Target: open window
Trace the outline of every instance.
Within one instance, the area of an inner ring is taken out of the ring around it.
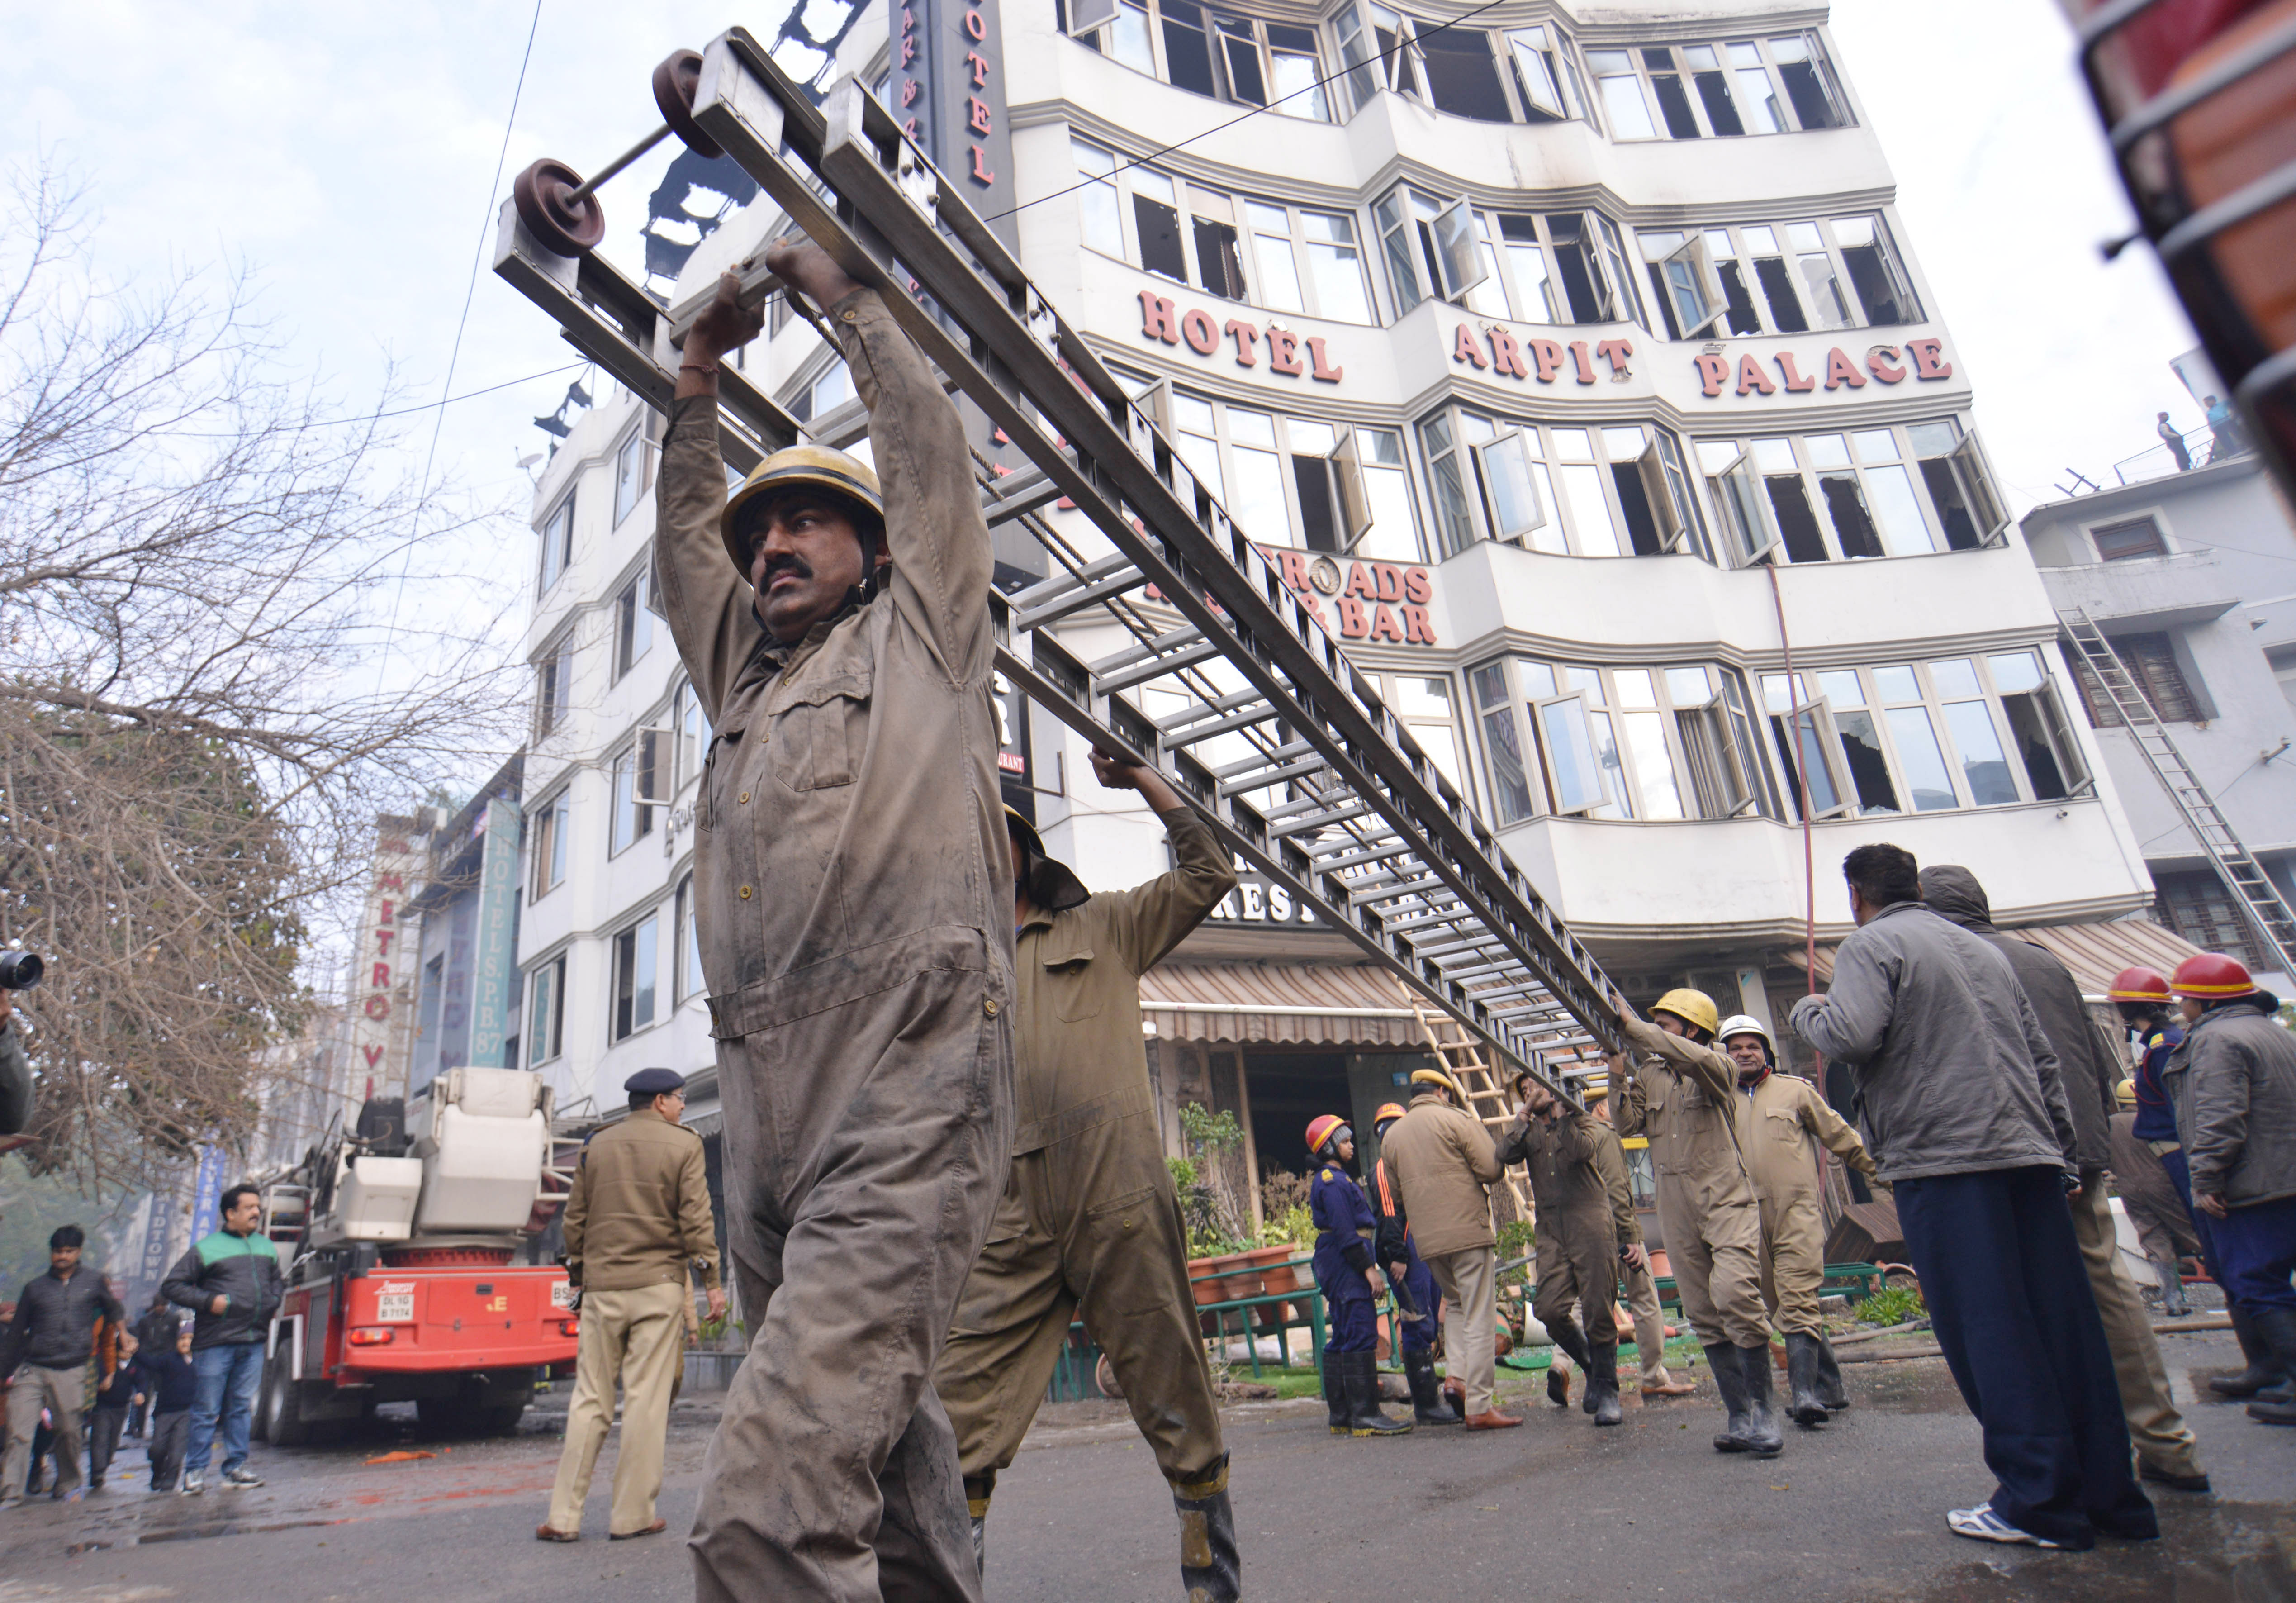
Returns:
[[[673,744],[675,731],[668,728],[640,728],[636,736],[633,799],[638,805],[646,807],[668,805],[675,779],[675,749]]]
[[[1750,452],[1739,450],[1726,466],[1708,475],[1735,564],[1748,567],[1767,560],[1781,543],[1782,536]],[[1711,448],[1701,445],[1702,456]]]
[[[2018,757],[2023,765],[2031,795],[2035,801],[2054,801],[2086,795],[2094,789],[2094,782],[2054,682],[2043,672],[2034,653],[2021,651],[1993,655],[1987,660]]]
[[[1639,487],[1655,551],[1671,552],[1682,549],[1687,530],[1670,489],[1658,443],[1653,440],[1630,466]],[[1639,554],[1655,554],[1641,552],[1644,533],[1632,507],[1628,506],[1628,521]],[[1622,481],[1622,502],[1626,500]]]
[[[1463,198],[1437,211],[1431,218],[1421,224],[1422,243],[1440,287],[1441,299],[1456,300],[1483,283],[1488,273],[1477,245],[1477,225],[1471,205]]]
[[[1094,33],[1115,20],[1119,7],[1119,0],[1067,0],[1066,12],[1069,35],[1073,37],[1081,37]]]
[[[1496,822],[1503,827],[1537,816],[1538,810],[1523,755],[1521,736],[1504,661],[1493,661],[1470,670],[1469,678],[1478,709]]]
[[[1529,119],[1562,120],[1570,118],[1557,67],[1555,44],[1546,26],[1513,30],[1509,36],[1515,81]]]
[[[1771,720],[1797,810],[1800,810],[1802,787],[1807,782],[1808,812],[1813,820],[1831,818],[1849,812],[1854,802],[1831,710],[1823,697],[1796,705],[1788,716],[1773,715]]]
[[[1706,236],[1703,232],[1692,232],[1685,242],[1650,266],[1652,277],[1661,293],[1663,306],[1677,339],[1690,340],[1704,336],[1729,308],[1727,299],[1721,292]]]
[[[1668,684],[1698,818],[1722,818],[1740,816],[1759,808],[1758,761],[1750,748],[1742,744],[1742,719],[1734,718],[1718,693],[1709,690],[1710,700],[1702,705],[1691,704],[1677,679],[1689,677],[1669,671]]]
[[[1520,545],[1528,544],[1530,533],[1546,523],[1546,513],[1530,467],[1530,442],[1518,431],[1510,431],[1472,448],[1486,492],[1493,538]]]
[[[1341,550],[1352,550],[1374,525],[1374,519],[1354,427],[1342,424],[1338,443],[1326,458],[1340,522]]]
[[[1542,749],[1556,812],[1564,815],[1585,813],[1605,805],[1611,799],[1584,693],[1575,693],[1534,702]]]
[[[1428,29],[1417,41],[1430,98],[1438,110],[1470,119],[1504,123],[1513,120],[1489,34],[1474,28],[1453,26]]]

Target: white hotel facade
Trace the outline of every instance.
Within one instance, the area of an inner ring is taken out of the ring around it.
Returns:
[[[1160,408],[1187,461],[1306,592],[1526,872],[1638,999],[1694,981],[1730,1011],[1775,1018],[1801,990],[1811,884],[1819,951],[1849,927],[1837,865],[1853,845],[1882,839],[1978,874],[2003,924],[2033,926],[2088,980],[2178,947],[2141,918],[2154,892],[2058,645],[2058,620],[1970,424],[1971,375],[1895,209],[1890,166],[1830,48],[1823,6],[1497,4],[1460,25],[1355,0],[1215,9],[1180,0],[1128,0],[1080,39],[1035,0],[1007,8],[1003,39],[1021,258],[1037,284]],[[663,625],[646,611],[652,417],[619,393],[584,417],[549,465],[535,499],[537,728],[526,768],[527,896],[520,929],[528,1064],[610,1108],[627,1073],[657,1063],[693,1074],[712,1062],[689,932],[693,785],[707,738]],[[1239,1180],[1300,1163],[1300,1129],[1320,1110],[1369,1122],[1422,1044],[1397,994],[1342,941],[1250,884],[1144,986],[1151,1063],[1177,1144],[1179,1102],[1235,1109],[1250,1132]],[[1007,784],[1089,884],[1128,884],[1164,866],[1152,818],[1111,809],[1072,736],[1019,706]],[[821,440],[846,445],[865,425],[842,369],[803,322],[783,318],[745,362]],[[853,30],[845,62],[874,82],[887,70],[882,15]],[[1237,122],[1253,105],[1334,73],[1332,82]],[[726,241],[759,238],[768,218],[728,221]],[[1024,538],[999,582],[1026,583]]]

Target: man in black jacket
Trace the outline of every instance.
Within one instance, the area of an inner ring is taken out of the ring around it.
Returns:
[[[2090,1286],[2104,1328],[2125,1416],[2144,1480],[2196,1493],[2210,1489],[2192,1432],[2175,1405],[2156,1339],[2136,1288],[2118,1267],[2119,1245],[2108,1199],[2107,1176],[2112,1159],[2110,1123],[2122,1068],[2084,1002],[2079,982],[2061,961],[2043,948],[1997,929],[1990,921],[1989,900],[1980,884],[1964,867],[1934,865],[1919,871],[1923,900],[1939,915],[1988,941],[2008,958],[2054,1055],[2075,1133],[2074,1156],[2082,1188],[2067,1198]]]
[[[220,1200],[221,1229],[196,1243],[168,1274],[161,1289],[170,1302],[194,1311],[193,1349],[200,1379],[181,1492],[197,1496],[204,1488],[204,1472],[218,1434],[225,1446],[221,1484],[225,1490],[259,1486],[262,1480],[246,1468],[253,1402],[260,1388],[268,1326],[282,1300],[284,1284],[271,1239],[258,1229],[262,1205],[256,1187],[243,1184],[226,1188]]]
[[[13,1319],[0,1341],[0,1377],[12,1368],[15,1378],[8,1392],[6,1447],[0,1458],[0,1510],[15,1506],[23,1497],[31,1444],[44,1408],[53,1416],[55,1474],[53,1496],[62,1500],[78,1497],[79,1486],[78,1449],[87,1363],[94,1349],[94,1326],[99,1316],[122,1321],[125,1314],[97,1273],[79,1267],[85,1233],[77,1225],[65,1225],[51,1235],[51,1271],[24,1286]]]

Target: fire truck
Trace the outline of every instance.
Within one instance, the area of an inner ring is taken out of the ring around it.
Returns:
[[[556,1264],[518,1263],[562,1209],[579,1140],[554,1132],[552,1093],[537,1074],[471,1066],[446,1072],[414,1098],[370,1097],[349,1130],[337,1126],[295,1167],[264,1186],[265,1227],[286,1262],[284,1298],[272,1326],[255,1427],[273,1445],[297,1446],[335,1424],[365,1418],[382,1402],[414,1401],[426,1427],[495,1434],[513,1429],[543,1374],[571,1372],[578,1326],[566,1270]]]

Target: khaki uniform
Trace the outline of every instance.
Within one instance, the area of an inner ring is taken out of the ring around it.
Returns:
[[[1735,1139],[1731,1099],[1737,1096],[1734,1066],[1725,1055],[1637,1019],[1625,1026],[1630,1043],[1645,1055],[1620,1084],[1614,1075],[1611,1099],[1617,1134],[1647,1134],[1657,1180],[1657,1201],[1665,1246],[1687,1318],[1704,1345],[1767,1346],[1769,1337],[1759,1285],[1761,1232],[1759,1203]]]
[[[883,494],[890,577],[875,598],[782,647],[752,618],[753,591],[729,563],[718,527],[726,492],[713,397],[673,402],[663,448],[655,555],[659,586],[679,650],[714,729],[696,817],[698,933],[720,1069],[729,1254],[752,1341],[709,1451],[693,1544],[699,1599],[980,1597],[952,1431],[928,1380],[1001,1190],[1011,1147],[1011,873],[996,769],[989,542],[957,413],[873,292],[858,291],[829,310],[843,356],[871,415],[871,450]]]
[[[1590,1351],[1616,1348],[1616,1323],[1611,1312],[1617,1298],[1620,1237],[1611,1196],[1596,1156],[1603,1129],[1589,1114],[1567,1109],[1557,1122],[1517,1118],[1496,1147],[1501,1164],[1527,1163],[1536,1209],[1536,1240],[1538,1277],[1533,1313],[1552,1333],[1570,1322],[1574,1302],[1585,1306],[1584,1335]]]
[[[1174,870],[1129,891],[1096,893],[1079,906],[1055,913],[1034,910],[1017,935],[1014,1004],[1016,1130],[1010,1173],[980,1257],[973,1266],[933,1380],[955,1430],[972,1513],[985,1514],[996,1474],[1012,1462],[1051,1380],[1074,1316],[1106,1354],[1135,1419],[1165,1476],[1190,1499],[1210,1496],[1225,1484],[1225,1447],[1187,1273],[1185,1233],[1154,1109],[1143,1043],[1138,982],[1237,883],[1208,826],[1184,807],[1161,815],[1177,862]]]
[[[1445,1295],[1446,1351],[1457,1344],[1452,1371],[1464,1379],[1466,1416],[1480,1416],[1493,1408],[1496,1363],[1496,1237],[1491,1225],[1488,1189],[1503,1173],[1495,1145],[1480,1122],[1434,1093],[1417,1095],[1382,1142],[1382,1154],[1420,1251]]]
[[[1750,1090],[1741,1089],[1734,1103],[1739,1141],[1759,1200],[1763,1248],[1760,1283],[1763,1301],[1781,1333],[1824,1334],[1817,1303],[1824,1274],[1820,1145],[1871,1182],[1876,1178],[1875,1166],[1858,1137],[1807,1080],[1773,1071]]]
[[[689,1264],[701,1263],[706,1286],[720,1284],[702,1139],[646,1107],[602,1131],[587,1144],[578,1162],[562,1219],[570,1277],[583,1288],[576,1381],[547,1523],[555,1530],[578,1532],[595,1462],[611,1423],[617,1382],[623,1391],[622,1431],[615,1469],[611,1532],[627,1535],[652,1526],[662,1479],[668,1413],[682,1367],[684,1311],[691,1311]]]
[[[1663,1311],[1647,1261],[1640,1265],[1620,1264],[1620,1283],[1632,1319],[1642,1381],[1645,1388],[1668,1386],[1674,1383],[1664,1364],[1665,1337]],[[1641,1245],[1644,1238],[1634,1205],[1629,1168],[1620,1137],[1607,1122],[1597,1120],[1598,1137],[1595,1162],[1602,1172],[1609,1196],[1618,1244],[1621,1245]]]

